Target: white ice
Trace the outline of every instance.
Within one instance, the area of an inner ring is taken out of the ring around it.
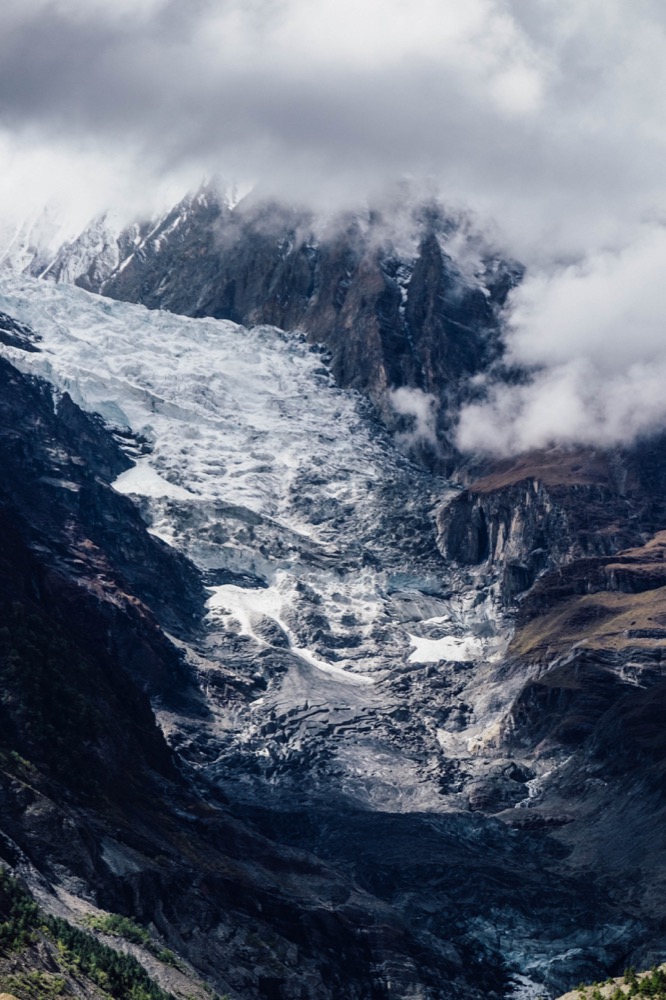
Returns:
[[[113,484],[115,489],[120,493],[150,497],[169,497],[186,500],[192,498],[192,494],[186,489],[167,480],[154,469],[146,457],[138,460],[134,466],[119,476]]]
[[[453,662],[469,662],[479,657],[481,650],[481,643],[472,637],[461,639],[449,636],[438,639],[424,638],[410,634],[409,639],[414,648],[409,658],[409,662],[420,663],[434,663],[446,660]]]
[[[511,986],[510,991],[507,995],[507,1000],[547,1000],[547,992],[544,986],[523,975],[516,974],[511,977]]]
[[[211,589],[211,596],[206,604],[210,612],[221,617],[234,617],[241,627],[241,634],[250,636],[261,645],[265,642],[257,633],[254,628],[257,618],[265,617],[274,621],[288,638],[291,652],[317,670],[327,674],[338,680],[355,685],[371,685],[375,683],[374,679],[366,675],[351,672],[335,664],[328,663],[316,657],[307,649],[299,646],[289,627],[280,615],[285,601],[279,593],[279,580],[277,585],[260,589],[243,588],[233,585],[222,585]]]
[[[274,576],[299,559],[299,550],[306,550],[312,568],[312,557],[335,559],[347,545],[354,558],[365,537],[376,530],[383,500],[380,490],[387,459],[387,446],[367,424],[356,394],[338,389],[318,354],[301,337],[266,327],[246,329],[227,321],[187,318],[93,295],[73,286],[48,283],[22,275],[4,273],[0,275],[0,308],[41,334],[40,353],[30,354],[4,346],[0,350],[24,371],[44,377],[85,409],[100,413],[111,426],[132,431],[149,442],[150,451],[113,483],[118,492],[148,498],[153,532],[197,558],[196,541],[185,539],[183,504],[204,513],[195,516],[219,521],[221,506],[233,506],[259,517],[273,544],[292,546],[282,562],[248,529],[241,543],[236,537],[216,551],[222,563],[235,572],[263,573],[272,584],[268,592],[226,587],[225,599],[244,629],[254,602],[263,602],[261,613],[274,619],[290,638],[293,652],[315,669],[345,683],[368,684],[364,663],[330,662],[299,645],[280,617],[279,606],[267,607]],[[346,577],[314,566],[315,586],[329,594],[340,618],[350,602],[369,632],[382,597],[383,579],[358,571]]]
[[[2,348],[15,364],[54,383],[86,409],[100,412],[110,424],[125,425],[155,443],[152,453],[142,465],[143,473],[121,479],[118,488],[155,497],[159,484],[149,470],[171,485],[167,495],[177,496],[179,486],[192,497],[241,504],[327,544],[337,538],[326,519],[312,519],[294,502],[301,478],[316,469],[322,480],[318,488],[336,507],[373,521],[366,499],[378,477],[381,457],[359,415],[357,398],[336,388],[318,357],[298,335],[291,336],[267,327],[245,329],[230,322],[187,318],[101,298],[68,285],[50,285],[22,275],[4,274],[0,276],[0,309],[28,324],[44,337],[41,354],[30,355]]]
[[[498,657],[504,651],[506,644],[506,638],[490,639],[483,639],[471,635],[467,635],[461,638],[450,635],[435,639],[409,634],[409,641],[414,648],[409,657],[409,661],[415,663],[435,663],[443,661],[466,663],[480,660],[491,661]]]

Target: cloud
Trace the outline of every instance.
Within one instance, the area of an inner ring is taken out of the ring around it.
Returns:
[[[136,0],[58,0],[7,0],[0,11],[0,127],[18,150],[53,149],[72,163],[69,173],[83,178],[82,161],[98,153],[101,196],[118,193],[102,164],[117,161],[116,175],[134,176],[147,193],[166,176],[187,179],[206,173],[241,180],[252,176],[290,196],[340,203],[362,198],[394,176],[433,177],[447,200],[497,220],[514,252],[528,260],[580,252],[621,239],[647,215],[666,210],[663,175],[664,127],[660,96],[666,87],[666,62],[663,58],[664,11],[645,0],[435,0],[317,0]]]
[[[200,0],[6,0],[0,7],[0,215],[17,215],[55,195],[91,214],[109,205],[152,212],[209,174],[240,182],[257,179],[266,191],[328,208],[355,207],[398,178],[426,179],[454,209],[470,208],[481,224],[494,222],[507,250],[528,265],[530,277],[514,299],[510,343],[515,360],[540,369],[528,386],[494,390],[487,404],[465,409],[460,426],[461,444],[512,450],[551,440],[617,441],[664,421],[658,386],[664,359],[658,346],[663,240],[660,224],[666,217],[666,122],[662,108],[666,84],[666,6],[653,0],[425,0]]]
[[[554,444],[587,444],[609,446],[625,443],[666,425],[666,227],[647,227],[635,241],[620,252],[604,252],[550,274],[534,274],[513,293],[507,332],[508,360],[535,373],[526,385],[491,385],[487,402],[466,407],[461,414],[457,443],[465,450],[510,454]]]
[[[397,433],[396,438],[399,445],[407,449],[423,444],[428,444],[435,448],[437,447],[436,421],[437,417],[437,399],[432,395],[417,388],[402,387],[388,392],[389,402],[395,412],[401,416],[406,417],[410,425],[407,430]]]

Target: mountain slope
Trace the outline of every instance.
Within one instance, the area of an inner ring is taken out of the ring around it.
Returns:
[[[578,639],[561,630],[557,601],[584,598],[594,579],[600,592],[659,591],[658,540],[642,552],[643,539],[662,522],[661,442],[614,456],[552,453],[497,465],[463,491],[407,462],[359,397],[336,388],[319,355],[300,337],[264,327],[249,331],[221,321],[181,319],[24,278],[4,281],[1,307],[40,331],[42,353],[3,349],[23,369],[41,374],[116,425],[116,436],[138,461],[116,477],[113,504],[127,504],[117,491],[134,494],[150,529],[194,560],[211,589],[201,625],[192,618],[200,590],[183,562],[181,591],[146,580],[152,556],[123,570],[172,635],[183,660],[170,671],[149,670],[149,688],[161,727],[191,781],[204,781],[211,804],[222,792],[241,825],[231,839],[252,855],[259,847],[286,873],[303,863],[326,876],[333,922],[325,933],[309,905],[280,887],[277,908],[260,895],[264,925],[299,946],[299,958],[263,986],[244,969],[239,996],[289,996],[306,981],[301,948],[311,969],[328,967],[326,936],[346,953],[335,982],[346,998],[371,977],[377,994],[425,997],[489,995],[505,988],[507,970],[558,990],[659,945],[659,893],[647,889],[661,878],[659,740],[633,743],[659,706],[660,635],[636,635],[610,664],[573,667],[574,685],[557,663]],[[200,898],[174,913],[171,890],[158,891],[169,898],[169,939],[212,975],[200,941],[188,943],[177,928],[213,918]],[[243,926],[256,897],[253,876],[222,893],[236,899],[227,927]],[[652,862],[649,879],[622,850],[628,824]],[[143,853],[165,820],[143,815]],[[556,617],[545,661],[538,640],[550,614]],[[629,792],[642,804],[627,818],[617,804]],[[304,941],[290,917],[315,921]],[[649,670],[635,673],[638,649]],[[133,913],[145,921],[148,911],[133,903]],[[174,817],[171,836],[183,843]],[[178,798],[171,786],[159,800]],[[622,741],[600,737],[622,731]]]
[[[388,978],[403,995],[480,995],[439,947],[419,940],[394,908],[311,855],[275,844],[236,819],[214,788],[177,761],[156,725],[148,695],[164,712],[204,721],[209,713],[195,677],[157,622],[192,638],[192,614],[201,597],[195,568],[146,532],[133,505],[107,485],[129,462],[99,421],[86,416],[68,399],[1,361],[0,453],[3,465],[0,594],[3,622],[0,651],[3,686],[0,790],[3,805],[0,855],[25,877],[45,908],[76,922],[96,907],[130,915],[153,928],[159,939],[190,962],[218,990],[239,997],[360,997],[389,995]],[[167,607],[149,604],[155,579],[179,584]]]
[[[343,947],[330,996],[538,996],[663,956],[664,804],[663,532],[666,527],[665,440],[658,436],[618,450],[556,449],[497,462],[456,456],[451,433],[459,403],[479,391],[478,375],[526,377],[502,370],[501,304],[522,271],[489,249],[466,224],[432,205],[388,204],[380,211],[323,221],[306,212],[251,198],[232,209],[206,188],[157,221],[114,234],[100,221],[54,258],[49,273],[60,285],[18,277],[2,279],[3,353],[24,371],[39,374],[86,409],[101,413],[123,449],[104,473],[115,491],[67,511],[123,577],[123,586],[170,635],[150,633],[161,652],[134,656],[133,639],[123,645],[135,682],[147,693],[185,785],[160,791],[160,802],[195,793],[226,804],[219,823],[232,823],[244,851],[287,874],[288,889],[260,866],[225,890],[236,901],[214,966],[239,953],[231,939],[260,898],[263,932],[298,945],[298,956],[279,944],[280,970],[252,977],[257,948],[240,945],[239,997],[320,995],[335,963],[330,948]],[[170,934],[201,969],[212,971],[202,942],[188,942],[182,928],[221,919],[200,896],[169,918]],[[86,439],[75,405],[62,395],[59,416]],[[69,281],[150,306],[150,311],[67,287]],[[268,880],[281,902],[272,906],[255,886]],[[207,847],[200,848],[189,871],[195,885]],[[301,883],[301,863],[325,893]],[[135,509],[121,494],[132,496],[150,533],[143,533]],[[235,326],[237,319],[289,328]],[[147,816],[142,829],[148,845],[155,839]],[[61,470],[45,479],[79,482]],[[174,841],[183,837],[169,804]],[[45,538],[63,531],[47,520]],[[458,483],[436,475],[454,468]],[[310,905],[313,890],[327,915]],[[31,507],[32,485],[20,502]]]

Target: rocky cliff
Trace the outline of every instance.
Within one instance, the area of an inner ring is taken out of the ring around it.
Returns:
[[[662,899],[666,842],[663,838],[665,750],[661,729],[666,694],[664,608],[663,492],[664,438],[660,437],[616,453],[552,452],[497,464],[438,510],[439,546],[511,611],[515,632],[499,670],[506,690],[514,680],[514,693],[500,724],[497,742],[508,753],[524,753],[539,776],[529,782],[530,794],[518,810],[497,813],[503,821],[526,829],[553,828],[553,838],[566,848],[569,864],[596,872],[611,898],[624,898],[627,916],[642,921],[644,937],[632,963],[644,968],[661,956],[663,945]]]

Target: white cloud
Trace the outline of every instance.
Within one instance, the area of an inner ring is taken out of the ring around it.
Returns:
[[[529,277],[513,294],[508,332],[508,360],[538,370],[528,384],[515,387],[497,386],[490,388],[489,402],[464,408],[457,437],[462,448],[508,454],[551,445],[579,443],[609,445],[628,442],[637,436],[666,426],[666,227],[648,227],[632,244],[620,252],[604,252],[556,272]]]
[[[125,217],[150,215],[173,204],[188,190],[202,181],[199,170],[182,170],[165,173],[155,172],[137,156],[133,157],[111,145],[103,149],[98,143],[82,142],[74,144],[45,142],[38,137],[24,138],[19,147],[7,134],[0,133],[0,228],[5,230],[27,219],[39,215],[46,206],[64,227],[67,239],[77,235],[93,216],[110,207],[120,206]]]
[[[411,425],[409,429],[397,435],[398,443],[408,448],[421,443],[428,443],[436,448],[437,442],[436,428],[437,408],[437,401],[434,396],[417,388],[401,387],[388,392],[389,402],[397,414],[409,418]]]
[[[334,207],[362,201],[396,177],[430,178],[448,203],[496,223],[510,252],[529,265],[533,274],[515,298],[510,346],[516,360],[543,368],[529,387],[497,392],[489,404],[464,411],[460,441],[513,449],[552,439],[618,440],[663,421],[658,383],[664,359],[659,343],[664,238],[658,223],[666,218],[666,122],[662,106],[666,87],[666,7],[655,0],[415,0],[199,0],[6,0],[0,7],[0,162],[0,217],[53,194],[94,212],[109,203],[149,207],[207,173],[235,180],[258,179],[269,191]]]
[[[539,173],[539,145],[532,142],[531,130],[543,131],[537,117],[553,118],[549,89],[558,76],[552,52],[502,0],[416,0],[407,6],[402,0],[207,0],[191,4],[168,0],[112,3],[108,0],[11,0],[0,9],[3,59],[0,65],[0,129],[15,142],[17,156],[31,144],[68,146],[74,159],[81,142],[97,145],[101,162],[111,154],[126,159],[126,174],[141,161],[144,175],[182,170],[236,178],[260,177],[290,195],[349,201],[404,173],[435,177],[448,198],[461,204],[477,201],[500,215],[517,168]]]

